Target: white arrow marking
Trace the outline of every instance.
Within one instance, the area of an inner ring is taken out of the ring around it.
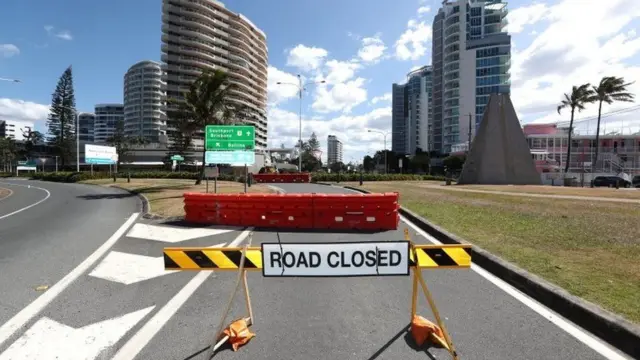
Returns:
[[[62,324],[46,317],[41,318],[5,351],[0,356],[0,360],[50,360],[57,360],[61,359],[70,360],[91,360],[95,359],[108,348],[114,345],[132,328],[156,307],[152,306],[144,309],[100,322],[88,325],[78,329]]]
[[[184,228],[161,226],[137,223],[131,228],[126,237],[138,238],[171,243],[176,243],[202,237],[222,234],[237,230],[236,228],[220,228],[216,229],[210,228]]]
[[[124,253],[116,251],[111,251],[103,260],[89,275],[94,277],[127,285],[147,280],[176,272],[178,270],[164,270],[164,257],[154,257]],[[222,243],[211,247],[224,247],[227,243]]]

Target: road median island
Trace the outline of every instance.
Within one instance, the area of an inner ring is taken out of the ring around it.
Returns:
[[[199,192],[204,193],[206,190],[206,184],[194,185],[194,180],[166,179],[132,179],[130,183],[125,179],[118,179],[114,184],[113,179],[101,179],[84,181],[81,183],[99,185],[109,187],[117,187],[145,197],[149,203],[149,207],[148,211],[160,217],[185,217],[183,193],[188,192]],[[226,181],[218,181],[217,186],[217,192],[225,194],[244,192],[244,184],[238,182]],[[248,193],[275,193],[275,190],[266,185],[259,184],[255,184],[247,188]],[[213,192],[214,188],[213,181],[209,181],[209,192]]]
[[[4,188],[0,188],[0,200],[2,200],[12,195],[13,192],[9,189]]]
[[[637,260],[640,255],[640,209],[637,204],[603,201],[575,200],[450,191],[442,187],[425,186],[423,182],[381,183],[370,182],[356,188],[374,192],[399,191],[401,206],[454,235],[506,260],[554,285],[564,289],[570,294],[588,301],[625,318],[621,322],[627,321],[634,333],[639,334],[640,304],[637,300],[640,293],[640,264]]]

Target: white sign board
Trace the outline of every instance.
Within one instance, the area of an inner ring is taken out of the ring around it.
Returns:
[[[262,243],[262,254],[263,276],[268,277],[340,277],[409,275],[409,255],[410,247],[408,241],[394,241],[390,242],[333,243]]]
[[[118,156],[115,147],[103,146],[89,144],[85,144],[85,163],[92,164],[115,164],[118,160]]]
[[[207,166],[209,167],[205,167],[204,172],[205,177],[208,178],[217,178],[219,175],[219,169],[216,165],[216,167]]]

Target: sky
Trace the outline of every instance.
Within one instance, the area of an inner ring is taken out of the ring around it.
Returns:
[[[302,135],[306,140],[314,131],[321,143],[325,160],[327,134],[337,135],[344,143],[344,162],[360,161],[364,155],[383,149],[383,135],[367,129],[389,133],[391,126],[391,85],[405,81],[409,70],[431,63],[431,24],[441,2],[437,0],[268,0],[226,0],[225,7],[243,14],[266,33],[269,52],[268,106],[269,146],[293,146],[298,138],[298,100],[295,87],[275,84],[279,82],[296,82],[298,73],[310,84],[303,95]],[[0,78],[19,79],[21,83],[0,81],[0,119],[35,122],[37,130],[44,131],[51,95],[59,77],[69,65],[73,66],[75,93],[78,111],[92,112],[95,104],[123,102],[123,75],[131,65],[142,60],[159,60],[161,41],[161,0],[121,0],[99,1],[75,0],[2,0],[0,20]],[[573,85],[596,83],[604,76],[621,76],[630,82],[636,81],[629,90],[640,95],[640,0],[578,0],[534,1],[514,0],[508,2],[508,30],[512,36],[512,100],[522,123],[547,123],[569,121],[568,111],[558,115],[555,108]],[[640,104],[621,103],[604,106],[603,130],[628,133],[640,131]],[[575,117],[586,120],[579,123],[578,132],[595,132],[596,105],[592,105]],[[312,84],[323,79],[325,84]]]

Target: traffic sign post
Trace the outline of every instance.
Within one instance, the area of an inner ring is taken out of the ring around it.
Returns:
[[[207,125],[205,128],[205,150],[208,151],[235,150],[253,150],[255,146],[255,128],[251,126],[221,125]]]

